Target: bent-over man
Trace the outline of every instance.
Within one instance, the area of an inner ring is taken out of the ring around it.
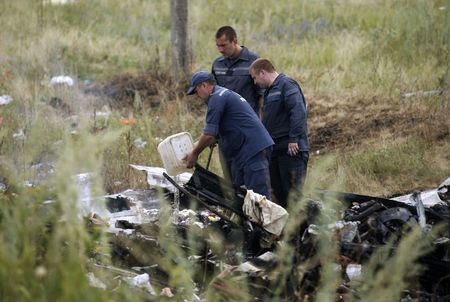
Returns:
[[[192,152],[186,156],[186,164],[188,168],[192,168],[203,150],[217,141],[222,151],[230,162],[232,183],[237,187],[244,185],[255,192],[265,196],[271,200],[269,164],[273,143],[272,139],[256,114],[244,98],[232,91],[216,84],[211,74],[206,71],[199,71],[193,75],[187,95],[195,94],[201,99],[206,102],[208,107],[204,130],[196,143]]]

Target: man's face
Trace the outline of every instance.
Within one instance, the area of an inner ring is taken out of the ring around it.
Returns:
[[[254,69],[250,69],[250,74],[255,84],[256,85],[262,88],[268,88],[267,82],[265,79],[265,73],[264,71],[260,71],[258,74]]]
[[[204,101],[207,101],[209,97],[210,93],[208,89],[208,85],[204,82],[196,86],[196,95],[201,99]]]
[[[236,50],[236,46],[237,42],[235,41],[229,41],[224,34],[220,38],[216,39],[216,44],[218,51],[222,54],[224,58],[232,58],[234,55]]]

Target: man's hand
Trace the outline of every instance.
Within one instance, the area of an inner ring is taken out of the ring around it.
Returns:
[[[288,152],[287,150],[288,155],[293,156],[297,155],[299,151],[299,148],[297,143],[289,143],[288,146]]]
[[[194,144],[192,152],[188,154],[185,158],[182,159],[186,161],[186,167],[189,168],[193,168],[198,159],[199,156],[204,149],[209,146],[215,143],[216,142],[214,136],[203,134],[199,137],[199,138]]]
[[[193,168],[198,159],[198,155],[197,155],[192,152],[187,155],[186,156],[184,159],[186,162],[186,167],[189,168]]]

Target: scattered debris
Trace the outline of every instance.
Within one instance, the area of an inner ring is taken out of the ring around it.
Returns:
[[[95,276],[92,272],[88,272],[87,275],[88,281],[90,286],[101,289],[106,290],[107,287],[102,281],[95,277]]]
[[[17,140],[25,140],[26,137],[23,129],[19,129],[16,133],[13,134],[13,138]]]
[[[174,295],[169,287],[166,287],[162,289],[160,295],[161,296],[171,298],[175,297],[174,296]]]
[[[402,96],[403,98],[420,97],[427,97],[439,95],[443,95],[449,92],[446,90],[440,89],[442,90],[421,91],[407,93],[403,93]]]
[[[201,301],[201,291],[208,286],[218,293],[231,294],[228,280],[246,278],[249,294],[257,300],[266,300],[274,296],[281,277],[276,270],[281,260],[276,257],[276,249],[291,243],[295,249],[292,268],[284,294],[287,299],[306,299],[313,297],[320,281],[321,265],[316,259],[316,238],[323,232],[333,232],[340,248],[335,271],[342,275],[342,281],[336,291],[337,299],[343,299],[347,295],[359,296],[352,285],[364,282],[364,271],[366,263],[379,247],[391,244],[394,252],[397,242],[392,238],[400,238],[409,229],[420,225],[426,237],[434,226],[443,223],[450,224],[449,178],[435,190],[429,190],[434,199],[432,203],[425,192],[419,192],[395,199],[389,199],[346,193],[317,190],[323,200],[332,197],[348,205],[342,215],[342,220],[328,225],[320,225],[312,223],[323,208],[321,200],[307,200],[308,219],[300,226],[293,239],[283,237],[283,229],[288,213],[276,212],[269,214],[269,201],[243,188],[235,188],[217,175],[196,164],[194,174],[186,173],[173,177],[169,176],[165,169],[135,165],[130,166],[146,173],[150,189],[129,190],[105,197],[105,206],[108,212],[106,219],[97,215],[90,215],[91,224],[107,226],[113,253],[113,264],[140,272],[128,276],[125,280],[143,290],[154,299],[159,297],[180,298],[182,290],[173,287],[161,261],[167,261],[167,253],[160,244],[161,236],[176,236],[168,238],[184,251],[194,270],[203,273],[193,276],[192,285],[196,293],[190,300]],[[427,301],[443,301],[450,297],[450,258],[450,236],[446,228],[433,242],[435,248],[419,259],[425,268],[416,279],[421,290],[409,289],[404,291],[404,298],[413,297]],[[169,204],[173,210],[171,223],[177,234],[161,233],[162,220],[160,221],[162,203]],[[275,228],[267,228],[266,217],[282,223]],[[197,248],[193,249],[188,238],[188,230],[195,231],[189,233],[194,239]],[[308,263],[301,276],[294,268]],[[219,250],[212,248],[217,244],[221,245]],[[170,259],[175,263],[180,259]]]
[[[7,179],[4,177],[0,175],[0,192],[6,192],[8,188],[8,186]]]
[[[58,5],[71,4],[76,2],[76,0],[45,0],[42,2],[46,5]]]
[[[52,77],[50,81],[50,85],[54,87],[64,86],[71,87],[74,85],[74,80],[69,76],[54,76],[56,77]]]
[[[417,192],[410,194],[405,195],[391,198],[392,200],[396,200],[411,205],[415,205],[415,201],[413,195],[416,194],[421,198],[422,202],[425,207],[430,208],[434,206],[444,205],[450,203],[450,177],[443,182],[443,183],[439,185],[437,189],[428,190],[423,192]]]
[[[128,281],[132,286],[142,288],[144,289],[154,296],[156,295],[156,294],[150,282],[150,278],[148,274],[147,273],[143,273],[145,274],[138,275],[132,278],[128,279]]]
[[[173,192],[175,188],[162,174],[167,172],[166,169],[157,167],[151,167],[139,165],[130,164],[130,168],[131,167],[137,170],[146,172],[147,176],[147,182],[151,188],[160,188],[167,189]],[[184,184],[188,182],[191,178],[193,174],[185,172],[175,176],[175,180],[180,184]]]
[[[1,96],[0,97],[0,106],[2,105],[6,105],[12,102],[13,100],[11,96],[7,95],[3,95]]]
[[[143,139],[139,137],[140,138],[136,138],[133,142],[134,146],[138,149],[144,149],[147,144],[147,142],[143,140]]]

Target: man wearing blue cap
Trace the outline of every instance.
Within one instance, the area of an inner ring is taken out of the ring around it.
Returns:
[[[248,189],[265,196],[271,200],[269,162],[274,142],[254,111],[244,98],[232,91],[216,84],[211,74],[206,71],[199,71],[193,75],[190,88],[186,91],[188,95],[196,95],[207,103],[208,108],[206,116],[205,127],[192,152],[186,156],[186,164],[188,168],[192,168],[203,150],[217,141],[222,151],[231,164],[231,173],[233,184],[237,187],[244,185]]]

